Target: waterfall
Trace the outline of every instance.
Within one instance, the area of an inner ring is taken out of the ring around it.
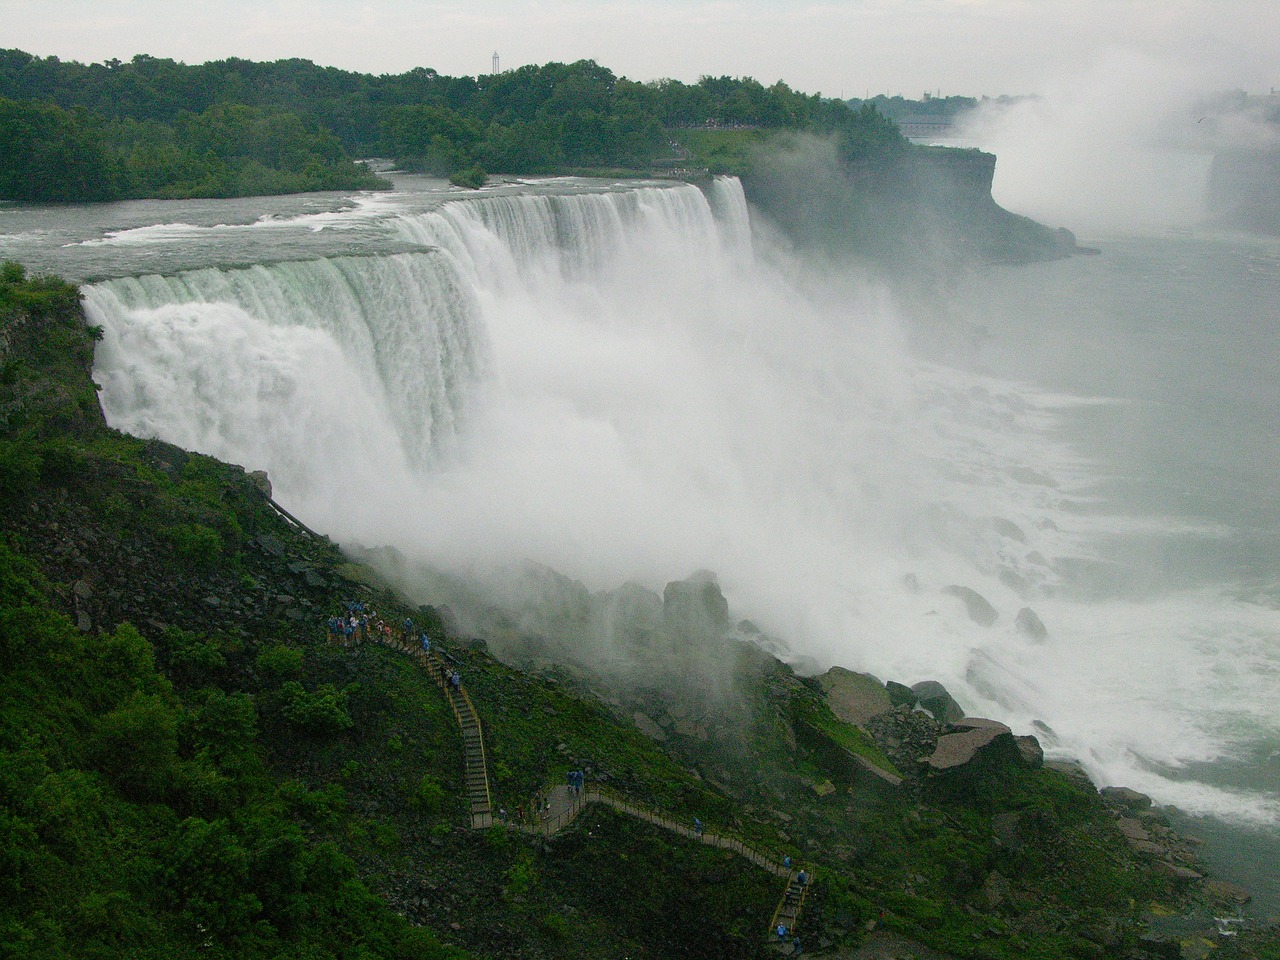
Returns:
[[[1130,783],[1191,809],[1275,824],[1280,814],[1272,797],[1173,780],[1157,770],[1211,760],[1232,748],[1212,704],[1194,724],[1178,713],[1217,677],[1237,675],[1274,636],[1275,612],[1239,603],[1219,590],[1152,601],[1092,595],[1078,570],[1108,571],[1110,545],[1159,519],[1113,515],[1099,502],[1099,465],[1083,460],[1062,425],[1108,400],[1059,393],[915,356],[895,298],[848,268],[800,260],[756,229],[736,179],[706,185],[565,185],[485,190],[470,196],[393,193],[314,220],[168,229],[165,242],[178,246],[190,234],[228,263],[246,237],[288,236],[289,260],[108,279],[85,287],[88,316],[105,330],[94,368],[111,425],[270,472],[278,499],[305,522],[345,543],[394,546],[407,557],[466,577],[528,557],[600,591],[630,583],[653,589],[703,568],[716,571],[731,607],[817,666],[837,663],[903,681],[941,679],[969,712],[1003,718],[1023,730],[1041,719],[1055,730],[1049,751],[1082,758],[1101,780]],[[992,627],[973,623],[951,586],[975,589],[1000,615]],[[1031,644],[1014,626],[1021,607],[1032,606],[1050,630],[1047,643]],[[298,260],[311,229],[326,253]],[[362,255],[335,255],[350,234]],[[1051,281],[1066,265],[1036,274]]]
[[[345,256],[117,278],[86,286],[86,310],[106,334],[96,356],[105,412],[112,425],[270,471],[279,493],[320,524],[333,509],[393,492],[397,500],[457,454],[467,435],[466,419],[485,407],[509,372],[494,368],[491,333],[544,310],[550,328],[567,315],[596,322],[612,310],[597,293],[602,286],[657,288],[681,297],[702,296],[688,286],[749,250],[749,221],[738,181],[720,180],[705,193],[688,185],[552,195],[523,194],[459,199],[427,211],[407,209],[387,218],[383,227],[397,247],[416,250],[382,255]]]

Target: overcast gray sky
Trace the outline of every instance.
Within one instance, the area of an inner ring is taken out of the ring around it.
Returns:
[[[591,58],[634,80],[673,77],[690,82],[703,74],[751,75],[768,84],[781,78],[803,92],[850,97],[882,92],[917,97],[924,91],[971,95],[1036,92],[1123,53],[1184,70],[1212,88],[1240,87],[1256,94],[1280,86],[1280,0],[831,0],[811,3],[774,0],[274,0],[0,0],[0,46],[88,62],[143,53],[195,63],[232,56],[261,60],[301,57],[326,65],[376,73],[397,73],[421,65],[454,75],[486,73],[496,50],[504,70],[525,64]]]

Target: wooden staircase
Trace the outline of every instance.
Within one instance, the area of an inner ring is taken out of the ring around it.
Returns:
[[[787,886],[770,922],[768,937],[776,939],[778,925],[785,926],[788,937],[794,935],[813,876],[808,869],[805,884],[799,881],[801,870],[773,853],[761,850],[738,838],[706,829],[699,830],[656,809],[641,806],[622,794],[597,784],[589,784],[578,794],[563,786],[551,788],[546,795],[550,802],[545,817],[536,812],[526,822],[511,822],[508,827],[523,832],[549,836],[568,826],[588,804],[599,803],[619,812],[704,844],[733,852],[774,875],[786,878]],[[420,663],[446,696],[460,729],[464,750],[465,777],[472,829],[487,829],[495,824],[494,808],[482,728],[475,707],[463,685],[453,686],[448,677],[450,669],[435,651],[426,652],[414,643],[396,639],[387,644],[407,654]],[[529,811],[538,810],[532,803]]]
[[[492,796],[487,767],[487,760],[482,729],[478,715],[465,687],[452,685],[447,678],[449,668],[435,652],[424,651],[414,643],[397,640],[389,645],[406,653],[423,665],[429,675],[445,695],[460,729],[464,752],[464,772],[472,829],[485,829],[494,824]]]
[[[787,886],[771,920],[769,930],[772,937],[777,938],[777,931],[780,926],[784,927],[788,937],[794,935],[806,895],[812,882],[812,872],[806,872],[806,883],[801,883],[799,878],[801,870],[789,870],[787,880]]]
[[[494,821],[491,792],[487,769],[487,760],[481,726],[473,704],[465,690],[446,683],[445,690],[460,728],[464,749],[465,779],[470,808],[471,824],[473,829],[483,829],[492,826]]]

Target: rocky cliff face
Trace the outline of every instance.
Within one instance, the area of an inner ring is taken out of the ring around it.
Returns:
[[[1026,262],[1061,258],[1077,251],[1074,235],[1064,229],[1054,229],[1008,211],[996,204],[991,194],[996,156],[978,150],[915,146],[889,164],[859,164],[840,161],[831,145],[810,140],[759,158],[752,172],[742,179],[748,199],[802,247],[849,251],[862,258],[890,265],[895,269],[969,262]]]

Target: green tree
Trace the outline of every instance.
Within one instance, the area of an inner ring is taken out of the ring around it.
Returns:
[[[104,148],[98,125],[87,116],[72,114],[54,105],[30,102],[21,102],[0,98],[0,199],[34,202],[73,202],[114,199],[120,195],[118,166]]]

